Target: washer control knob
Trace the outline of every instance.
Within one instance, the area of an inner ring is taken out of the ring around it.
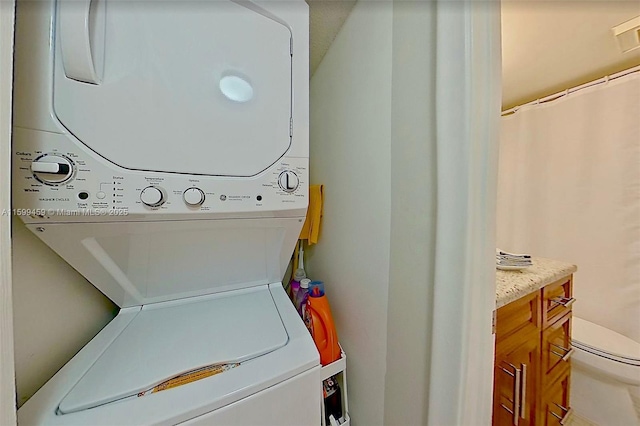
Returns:
[[[280,188],[286,192],[291,193],[297,189],[299,185],[299,179],[295,172],[287,170],[285,170],[278,176],[278,181]]]
[[[31,164],[31,170],[36,179],[46,184],[55,185],[61,184],[69,180],[73,174],[73,163],[67,158],[58,154],[45,154],[35,159]]]
[[[150,186],[143,189],[140,195],[140,199],[142,203],[150,207],[157,207],[162,205],[166,200],[164,191],[160,187],[154,186]]]
[[[198,188],[192,187],[184,191],[183,196],[184,201],[188,206],[195,207],[199,206],[203,203],[205,199],[205,195],[203,191]]]

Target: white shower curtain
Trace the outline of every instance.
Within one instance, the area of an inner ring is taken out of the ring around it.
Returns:
[[[492,374],[494,340],[490,333],[491,313],[495,306],[495,269],[493,265],[495,241],[496,179],[501,74],[500,23],[500,2],[458,1],[441,0],[436,2],[435,27],[435,43],[424,48],[436,50],[435,77],[436,94],[433,126],[435,130],[437,211],[435,223],[435,243],[432,342],[429,390],[428,425],[488,425],[491,421]]]
[[[562,260],[576,264],[578,268],[574,282],[575,305],[573,314],[640,341],[640,71],[584,89],[547,103],[523,107],[514,114],[502,118],[499,169],[497,245],[502,249]]]

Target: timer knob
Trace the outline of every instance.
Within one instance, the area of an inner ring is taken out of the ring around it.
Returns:
[[[281,189],[289,193],[294,192],[298,188],[299,184],[299,179],[295,172],[287,170],[281,173],[278,178],[278,183]]]
[[[184,191],[183,196],[184,201],[188,206],[195,207],[199,206],[203,203],[205,199],[205,195],[203,191],[198,188],[192,187]]]
[[[61,184],[69,180],[73,174],[73,163],[67,158],[61,155],[55,154],[45,154],[35,159],[31,164],[31,170],[36,179],[46,184],[55,185]]]
[[[166,200],[164,192],[160,187],[154,186],[150,186],[143,189],[140,195],[140,199],[142,203],[150,207],[157,207],[162,205]]]

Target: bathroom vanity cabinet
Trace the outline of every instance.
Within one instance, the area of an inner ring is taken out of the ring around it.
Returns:
[[[548,279],[539,281],[542,287],[529,292],[497,309],[495,324],[496,343],[494,373],[493,425],[540,426],[564,425],[572,413],[569,405],[570,383],[571,329],[572,290],[574,266],[566,269],[571,272],[548,284]],[[531,274],[523,280],[530,287],[534,271],[499,273],[503,279],[508,279],[511,273],[516,281],[523,278],[522,274]]]

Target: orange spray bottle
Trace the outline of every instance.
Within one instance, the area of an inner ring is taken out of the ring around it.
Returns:
[[[320,354],[320,361],[323,366],[332,363],[340,358],[340,348],[338,344],[338,338],[328,301],[325,295],[323,282],[319,281],[312,281],[309,285],[309,292],[304,317],[305,322],[311,333]]]

